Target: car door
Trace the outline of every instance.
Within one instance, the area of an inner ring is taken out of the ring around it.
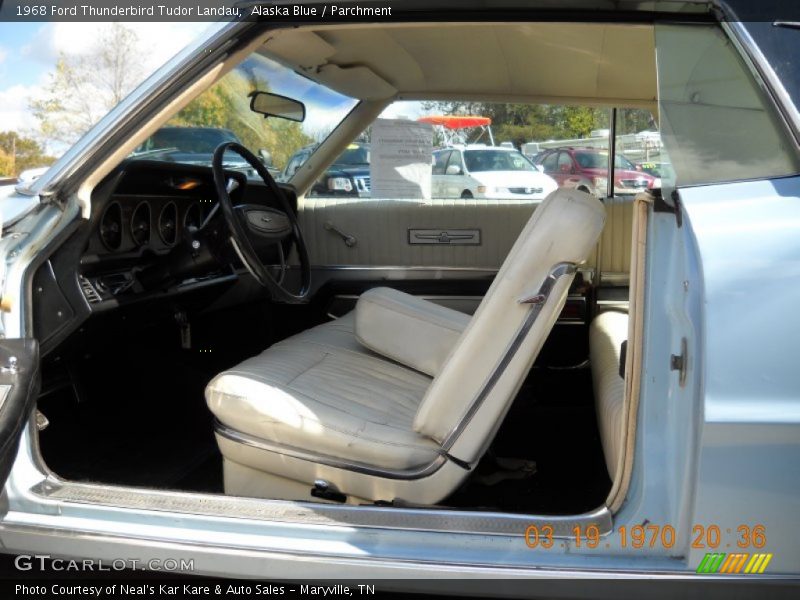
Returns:
[[[444,197],[446,181],[445,171],[449,157],[451,153],[450,151],[435,152],[433,157],[434,161],[432,172],[432,197]]]
[[[546,174],[555,179],[560,188],[563,184],[564,177],[558,172],[557,164],[559,152],[554,151],[547,154],[541,162],[541,164]]]
[[[558,155],[557,163],[556,163],[559,185],[565,187],[576,187],[578,179],[574,175],[575,169],[573,160],[569,153],[561,150]]]
[[[463,164],[461,151],[457,150],[453,150],[450,154],[446,168],[444,198],[460,198],[463,191],[469,188],[468,178],[465,173]]]
[[[374,286],[391,286],[469,313],[474,311],[514,242],[538,205],[538,201],[520,199],[504,201],[461,198],[463,190],[475,189],[471,177],[464,174],[462,152],[456,148],[434,152],[430,199],[382,198],[343,198],[306,195],[298,199],[298,219],[305,239],[313,274],[317,303],[328,315],[337,316],[351,309],[360,293]],[[447,174],[448,167],[459,167],[460,173]]]
[[[2,339],[0,343],[0,483],[4,484],[8,476],[16,456],[22,430],[31,412],[39,387],[39,356],[38,343],[33,339]]]

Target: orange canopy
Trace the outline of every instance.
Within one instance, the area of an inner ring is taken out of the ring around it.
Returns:
[[[424,116],[417,119],[420,122],[428,123],[442,126],[448,129],[459,129],[491,125],[491,118],[476,116],[450,115],[435,115],[431,116]]]

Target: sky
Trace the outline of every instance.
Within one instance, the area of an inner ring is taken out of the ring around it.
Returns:
[[[31,132],[36,127],[36,121],[28,107],[31,98],[40,94],[54,69],[60,53],[75,54],[85,53],[91,48],[99,27],[109,27],[108,23],[78,23],[48,22],[20,23],[0,22],[0,131],[14,130],[23,134]],[[150,73],[176,53],[207,27],[209,23],[125,23],[138,34],[142,47],[150,49],[145,61],[145,70]]]

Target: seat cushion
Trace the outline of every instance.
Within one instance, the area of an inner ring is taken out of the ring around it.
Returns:
[[[620,365],[621,345],[627,339],[629,318],[627,312],[607,311],[596,317],[590,327],[590,355],[596,410],[599,430],[607,467],[610,476],[613,480],[617,472],[618,462],[623,445],[622,436],[624,416],[624,405],[625,385],[624,378],[620,377]]]
[[[433,377],[437,375],[470,320],[468,315],[400,291],[385,287],[378,287],[363,293],[359,299],[355,311],[355,327],[356,339],[364,346],[382,355]]]
[[[222,423],[235,430],[272,443],[297,448],[326,456],[392,469],[405,469],[430,463],[438,456],[439,448],[435,442],[414,432],[412,423],[420,402],[431,382],[430,377],[381,357],[360,346],[354,337],[352,314],[332,322],[311,329],[272,346],[260,354],[215,377],[206,388],[206,398],[209,408]]]

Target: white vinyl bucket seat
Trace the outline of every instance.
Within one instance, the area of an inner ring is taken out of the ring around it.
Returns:
[[[550,194],[533,214],[514,245],[473,318],[386,287],[365,292],[351,315],[293,336],[214,378],[206,388],[206,401],[217,419],[216,437],[224,459],[225,493],[234,495],[309,500],[313,495],[331,498],[330,491],[346,495],[349,502],[400,501],[423,504],[438,503],[454,491],[484,454],[564,305],[576,267],[590,255],[603,228],[605,213],[602,202],[581,191],[560,189]]]

